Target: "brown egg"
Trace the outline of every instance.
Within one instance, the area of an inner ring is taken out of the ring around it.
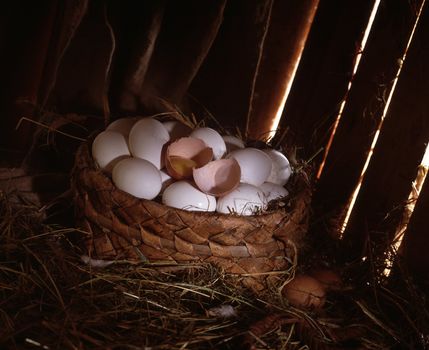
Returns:
[[[321,269],[317,269],[311,272],[311,276],[318,280],[327,290],[330,290],[337,291],[342,289],[343,285],[340,275],[334,271],[329,269],[323,268]]]
[[[282,293],[287,299],[291,305],[299,308],[310,309],[318,309],[322,308],[325,302],[325,288],[318,280],[313,277],[305,275],[296,275],[294,279],[291,281],[283,288]]]

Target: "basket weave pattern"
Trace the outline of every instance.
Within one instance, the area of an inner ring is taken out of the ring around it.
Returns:
[[[287,209],[276,210],[266,214],[247,217],[203,212],[193,212],[169,207],[153,201],[136,198],[116,188],[109,177],[95,166],[90,154],[88,144],[84,143],[79,149],[76,156],[76,161],[72,176],[72,186],[74,191],[77,219],[77,225],[90,234],[84,243],[90,257],[106,259],[125,259],[156,262],[165,261],[173,263],[210,262],[222,267],[227,273],[263,275],[268,272],[285,270],[289,264],[285,247],[290,243],[299,247],[307,227],[308,209],[311,195],[308,184],[303,184]]]

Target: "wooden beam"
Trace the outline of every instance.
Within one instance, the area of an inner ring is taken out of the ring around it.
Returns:
[[[337,131],[322,174],[318,184],[314,198],[315,219],[319,221],[320,227],[327,225],[334,218],[343,216],[345,207],[350,199],[359,181],[360,175],[368,155],[375,131],[382,115],[385,104],[385,98],[391,87],[398,68],[398,60],[402,55],[417,14],[406,0],[382,2],[375,19],[372,32],[369,37],[366,49],[358,71],[356,75]],[[421,0],[416,2],[421,4]]]
[[[429,245],[428,224],[429,202],[429,181],[426,180],[423,187],[407,229],[402,246],[403,255],[408,266],[413,272],[415,275],[423,277],[427,279],[429,276],[429,256],[427,249]]]
[[[360,251],[368,240],[377,245],[377,250],[380,254],[387,249],[400,219],[417,173],[417,168],[421,161],[429,139],[429,127],[427,97],[429,93],[429,70],[426,65],[429,60],[429,51],[426,44],[429,39],[429,7],[425,12],[421,19],[399,79],[396,91],[394,95],[370,164],[366,173],[363,183],[344,236],[354,251]]]
[[[304,159],[308,159],[320,148],[326,145],[342,100],[346,93],[359,43],[368,20],[374,1],[370,0],[339,1],[321,0],[315,17],[291,91],[287,101],[280,125],[280,129],[289,128],[284,142],[287,146],[299,146],[299,156]],[[322,159],[322,154],[315,160],[318,166]]]
[[[315,15],[319,0],[294,0],[292,1],[274,1],[265,42],[263,44],[263,54],[260,66],[256,66],[256,82],[249,106],[248,134],[250,139],[265,139],[272,130],[272,124],[278,112],[282,113],[282,103],[286,92],[293,79],[299,61],[302,53]]]

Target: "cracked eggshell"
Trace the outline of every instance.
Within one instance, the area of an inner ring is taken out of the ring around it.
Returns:
[[[186,125],[178,121],[174,120],[172,121],[167,121],[162,123],[169,133],[171,142],[172,141],[174,141],[180,138],[188,136],[192,131],[192,129]]]
[[[272,149],[264,149],[263,152],[269,156],[272,160],[272,165],[273,163],[272,169],[266,182],[271,182],[283,186],[287,183],[292,173],[292,170],[289,161],[286,156],[282,153],[276,150]]]
[[[196,184],[201,191],[216,196],[221,196],[226,194],[236,188],[240,182],[241,172],[239,164],[235,159],[231,158],[232,159],[222,159],[211,161],[202,167],[193,169],[193,177]]]
[[[264,194],[267,201],[267,202],[271,202],[270,201],[288,196],[289,194],[288,190],[282,186],[269,182],[264,182],[260,187]]]
[[[205,144],[205,142],[200,139],[189,137],[184,137],[170,144],[167,148],[165,158],[165,163],[168,174],[178,180],[191,177],[194,168],[202,167],[210,161],[213,157],[212,149]]]
[[[201,128],[197,128],[188,136],[200,139],[204,141],[208,147],[212,148],[213,152],[213,156],[214,160],[222,158],[226,152],[226,146],[225,142],[222,137],[218,132],[213,129],[206,127]]]
[[[129,158],[121,161],[113,168],[112,179],[116,187],[136,197],[150,200],[156,197],[160,193],[162,184],[161,179],[161,175],[158,169],[150,162],[146,160],[138,158]]]
[[[259,186],[263,184],[268,178],[271,172],[272,166],[272,161],[270,157],[266,154],[260,150],[255,148],[245,148],[234,151],[227,155],[227,159],[232,158],[236,159],[240,166],[241,170],[241,182],[250,184],[255,186]]]
[[[259,188],[255,186],[249,184],[241,183],[236,189],[230,192],[224,196],[218,198],[217,207],[217,212],[226,214],[235,213],[239,215],[247,216],[254,215],[262,210],[262,211],[266,209],[266,202],[265,197],[263,191]]]
[[[130,154],[127,143],[125,137],[121,133],[114,131],[103,131],[96,136],[92,144],[92,155],[99,167],[105,170],[110,172],[118,161],[119,161],[130,156]]]
[[[168,206],[184,210],[193,211],[200,211],[211,212],[215,211],[216,207],[216,198],[213,196],[204,193],[198,189],[192,184],[188,182],[183,180],[184,181],[178,181],[173,183],[164,190],[162,197],[162,203]]]

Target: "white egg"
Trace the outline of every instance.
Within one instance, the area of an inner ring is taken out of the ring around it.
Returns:
[[[160,139],[166,143],[170,138],[169,134],[167,130],[160,121],[149,117],[143,118],[137,121],[132,128],[129,136],[130,142],[140,138],[149,137]]]
[[[287,183],[292,173],[292,170],[289,162],[286,156],[282,153],[276,150],[272,149],[264,149],[263,152],[267,154],[272,160],[273,166],[270,174],[266,182],[271,182],[283,186]]]
[[[151,163],[149,161],[137,158],[130,158],[119,161],[113,169],[112,176],[113,181],[116,187],[136,197],[150,200],[156,197],[160,193],[162,184],[161,181],[161,175],[158,169]]]
[[[245,144],[244,144],[243,140],[237,137],[228,135],[222,136],[222,137],[226,145],[227,151],[227,152],[231,152],[237,149],[240,149],[245,148]]]
[[[204,193],[199,190],[193,185],[186,181],[177,181],[172,184],[165,189],[162,196],[162,201],[165,205],[176,208],[191,211],[205,211],[210,212],[215,211],[216,207],[216,198],[213,196]]]
[[[289,193],[287,189],[280,185],[269,182],[264,182],[260,187],[264,194],[267,201],[268,202],[272,200],[273,200],[285,197],[289,195]]]
[[[132,140],[130,135],[129,145],[131,154],[135,157],[143,159],[150,161],[153,165],[159,169],[163,168],[164,164],[164,146],[165,142],[161,139],[149,136],[146,136],[138,138],[134,137]]]
[[[224,196],[219,198],[217,204],[217,212],[228,214],[229,213],[234,213],[245,216],[253,215],[261,211],[265,210],[267,203],[263,191],[259,188],[255,186],[248,184],[243,183],[236,189]]]
[[[213,156],[215,160],[221,158],[225,155],[226,151],[226,146],[225,142],[222,137],[218,132],[213,129],[206,127],[201,128],[197,128],[188,136],[200,139],[204,141],[208,147],[212,148],[213,152]]]
[[[186,125],[178,121],[173,120],[175,121],[167,121],[162,123],[169,133],[170,137],[170,140],[176,140],[180,138],[188,136],[191,133],[192,129]]]
[[[116,163],[120,160],[130,156],[130,154],[126,140],[124,136],[120,133],[113,131],[103,131],[96,136],[92,144],[92,155],[99,167],[108,171],[111,171]]]
[[[240,166],[241,170],[241,182],[250,184],[255,186],[259,186],[267,180],[271,172],[272,166],[272,162],[270,157],[262,151],[255,148],[245,148],[243,149],[236,150],[227,155],[227,158],[232,158],[236,159]]]
[[[123,134],[126,139],[128,139],[129,134],[132,127],[133,127],[137,120],[137,118],[132,117],[129,118],[121,118],[116,120],[109,124],[106,130],[115,131],[120,133]]]

